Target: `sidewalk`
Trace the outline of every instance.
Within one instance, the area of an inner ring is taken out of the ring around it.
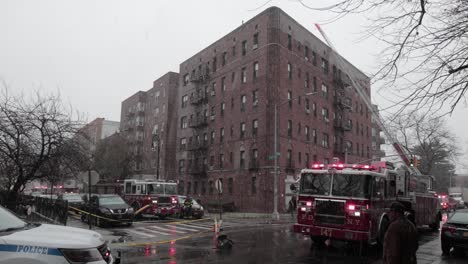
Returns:
[[[271,213],[266,214],[262,213],[251,213],[231,212],[225,212],[227,213],[222,213],[222,218],[231,220],[236,219],[248,219],[253,221],[254,220],[260,223],[294,223],[296,220],[296,215],[292,216],[291,214],[280,214],[279,216],[279,220],[273,219],[273,217]],[[204,219],[205,218],[209,218],[214,220],[215,218],[217,219],[221,218],[219,213],[205,213]]]

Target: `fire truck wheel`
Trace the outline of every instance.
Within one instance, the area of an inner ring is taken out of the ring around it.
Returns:
[[[389,221],[387,217],[385,215],[382,220],[380,224],[378,239],[378,242],[381,247],[383,247],[383,246],[385,235],[389,225]]]

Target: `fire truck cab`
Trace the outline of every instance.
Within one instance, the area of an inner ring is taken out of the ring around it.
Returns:
[[[177,216],[179,206],[177,206],[178,201],[177,196],[177,183],[172,181],[154,180],[146,180],[126,179],[124,182],[124,191],[122,196],[127,203],[133,207],[136,213],[145,216],[163,218],[169,216]]]
[[[422,222],[415,224],[428,224],[436,222],[435,218],[437,198],[428,194],[427,199],[418,196],[416,191],[409,188],[397,191],[398,182],[403,180],[405,185],[409,182],[409,178],[399,176],[393,168],[378,168],[369,165],[323,164],[313,164],[311,169],[302,169],[300,178],[297,214],[297,222],[293,227],[294,232],[310,236],[315,243],[322,243],[328,239],[364,242],[371,244],[382,243],[385,233],[390,222],[387,216],[391,203],[397,200],[403,202],[407,210],[407,214],[411,217]],[[421,203],[416,206],[417,200]]]

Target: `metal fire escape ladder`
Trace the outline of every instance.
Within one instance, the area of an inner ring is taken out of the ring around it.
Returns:
[[[383,123],[380,115],[377,111],[373,111],[372,103],[369,97],[364,92],[364,90],[360,83],[356,81],[352,74],[348,71],[342,58],[339,54],[330,40],[325,33],[321,28],[319,24],[316,23],[315,25],[331,49],[336,55],[338,65],[342,70],[348,76],[350,80],[352,85],[356,91],[359,96],[368,108],[370,110],[373,120],[375,120],[384,133],[387,138],[392,142],[392,145],[397,153],[398,153],[400,158],[409,169],[411,173],[417,175],[421,175],[421,173],[416,167],[410,166],[410,162],[408,158],[408,155],[405,150],[395,137],[391,135]]]

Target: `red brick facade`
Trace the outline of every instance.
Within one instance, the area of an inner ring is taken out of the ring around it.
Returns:
[[[240,211],[259,212],[273,212],[274,137],[275,125],[274,107],[278,106],[278,122],[279,212],[285,211],[286,177],[296,175],[312,161],[331,162],[335,156],[350,163],[371,159],[371,114],[350,86],[344,70],[365,87],[365,93],[370,96],[370,79],[347,62],[340,67],[330,48],[278,8],[273,7],[266,10],[181,64],[177,106],[178,110],[177,152],[176,159],[181,192],[199,198],[206,203],[214,203],[218,197],[213,182],[222,178],[224,189],[222,197],[223,203],[233,203]],[[346,147],[350,150],[348,155],[343,154]]]
[[[147,91],[140,91],[122,102],[121,113],[121,131],[132,144],[132,150],[135,157],[134,174],[146,174],[156,178],[159,166],[159,179],[176,180],[175,175],[175,139],[177,120],[177,108],[176,110],[177,90],[179,78],[178,73],[170,72],[153,82],[153,87]],[[159,146],[159,165],[158,162],[158,144]]]
[[[121,129],[135,143],[135,152],[141,157],[135,166],[137,174],[155,174],[154,153],[151,149],[152,135],[157,124],[160,131],[156,132],[164,138],[160,154],[161,158],[160,171],[162,178],[179,180],[180,193],[191,195],[206,205],[216,204],[218,196],[214,186],[217,179],[223,180],[222,203],[232,203],[238,211],[273,213],[274,159],[276,155],[279,169],[278,194],[279,212],[285,212],[288,199],[286,180],[294,179],[305,168],[313,162],[331,162],[335,157],[350,163],[372,159],[372,130],[371,115],[351,85],[348,75],[363,86],[366,94],[370,97],[370,79],[343,58],[338,60],[329,47],[278,8],[273,7],[266,10],[181,64],[180,75],[171,72],[157,80],[149,91],[137,93],[122,103]],[[278,154],[274,155],[275,131],[275,107],[277,107]],[[154,98],[156,91],[167,93],[157,103]],[[164,111],[161,115],[155,115],[155,110]],[[140,127],[139,119],[145,121]]]

